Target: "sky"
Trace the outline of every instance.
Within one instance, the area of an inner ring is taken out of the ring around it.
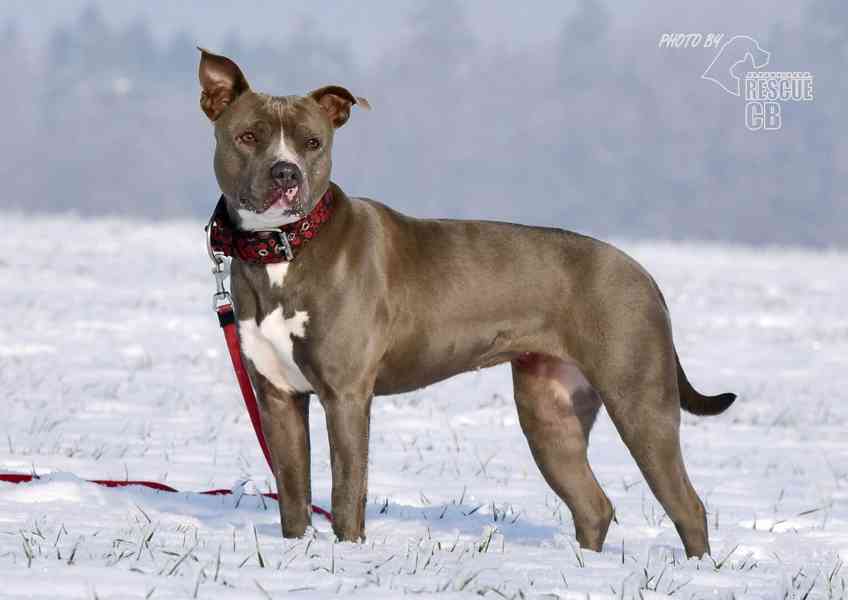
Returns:
[[[0,5],[0,22],[13,20],[34,45],[38,45],[56,25],[72,22],[84,8],[93,4],[99,7],[105,19],[112,25],[125,25],[143,15],[157,24],[153,34],[165,39],[180,31],[188,31],[203,46],[218,47],[232,31],[255,41],[272,41],[308,20],[318,22],[329,33],[338,32],[339,37],[353,36],[356,59],[366,63],[376,60],[380,53],[394,45],[408,33],[408,16],[426,3],[413,0],[397,0],[378,2],[355,0],[320,1],[308,3],[279,0],[255,0],[236,4],[225,0],[211,0],[202,3],[155,0],[134,3],[87,0],[51,0],[35,3],[28,0],[4,0]],[[618,27],[626,30],[629,25],[651,23],[677,31],[702,31],[712,28],[736,27],[750,33],[763,32],[775,21],[793,22],[797,19],[802,3],[771,1],[739,1],[720,0],[709,3],[647,2],[618,1],[610,3]],[[483,41],[512,45],[531,45],[552,39],[558,34],[564,20],[575,8],[576,0],[539,0],[523,3],[512,0],[465,0],[461,3],[469,18],[469,25],[477,38]]]

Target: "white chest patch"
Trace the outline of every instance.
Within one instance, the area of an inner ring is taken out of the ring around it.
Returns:
[[[265,316],[258,325],[254,319],[239,320],[239,331],[242,352],[253,364],[257,371],[277,387],[288,392],[296,391],[301,392],[312,391],[312,387],[298,367],[293,358],[293,336],[304,338],[309,314],[305,311],[298,311],[290,318],[283,317],[283,307],[279,306],[273,311]],[[266,266],[272,286],[277,285],[282,286],[289,263],[283,262]]]
[[[276,286],[283,287],[283,282],[289,266],[289,262],[285,261],[277,263],[270,263],[266,265],[266,271],[272,288]]]

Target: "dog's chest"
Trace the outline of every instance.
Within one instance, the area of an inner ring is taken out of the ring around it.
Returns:
[[[313,391],[311,386],[294,360],[293,353],[294,337],[305,338],[309,314],[305,311],[297,311],[289,318],[285,318],[282,303],[256,323],[257,319],[247,319],[239,321],[239,333],[242,352],[253,364],[256,370],[278,388],[290,392],[296,391],[302,392]],[[268,264],[266,268],[272,289],[276,286],[283,286],[289,263]]]

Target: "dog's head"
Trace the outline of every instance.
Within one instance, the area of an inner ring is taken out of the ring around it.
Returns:
[[[240,68],[232,60],[201,49],[199,75],[201,90],[200,107],[214,124],[216,144],[214,168],[219,185],[229,204],[231,213],[238,216],[240,226],[245,229],[263,229],[276,227],[299,219],[312,209],[328,188],[331,169],[331,153],[334,130],[344,125],[354,104],[367,108],[371,108],[365,99],[353,96],[347,89],[339,86],[324,86],[304,96],[272,96],[252,91]]]

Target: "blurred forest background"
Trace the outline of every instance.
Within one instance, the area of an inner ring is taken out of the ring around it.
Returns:
[[[402,23],[366,61],[357,50],[364,34],[355,27],[324,27],[318,2],[312,18],[301,17],[279,37],[243,33],[236,19],[219,23],[220,39],[207,41],[189,26],[159,36],[160,22],[146,13],[118,25],[103,17],[109,5],[86,4],[37,40],[30,37],[12,10],[0,12],[1,137],[0,148],[0,212],[66,212],[162,218],[207,218],[218,194],[211,166],[212,130],[198,107],[197,44],[236,59],[254,89],[281,94],[304,93],[325,83],[339,83],[371,101],[373,112],[357,111],[336,137],[334,178],[350,195],[367,195],[413,215],[499,219],[558,226],[602,236],[844,246],[848,240],[848,75],[848,4],[842,0],[807,0],[792,4],[791,14],[748,6],[749,19],[736,19],[734,2],[719,2],[701,25],[674,17],[689,8],[667,0],[647,18],[599,0],[578,0],[555,24],[540,6],[536,19],[555,33],[538,37],[480,36],[482,8],[469,15],[464,2],[411,3]],[[816,98],[810,103],[784,103],[782,130],[751,132],[744,127],[744,101],[699,78],[717,50],[658,48],[660,34],[679,31],[753,35],[772,55],[768,70],[813,72]],[[379,3],[362,3],[362,11],[380,11]],[[491,4],[493,11],[509,11],[509,2]]]

